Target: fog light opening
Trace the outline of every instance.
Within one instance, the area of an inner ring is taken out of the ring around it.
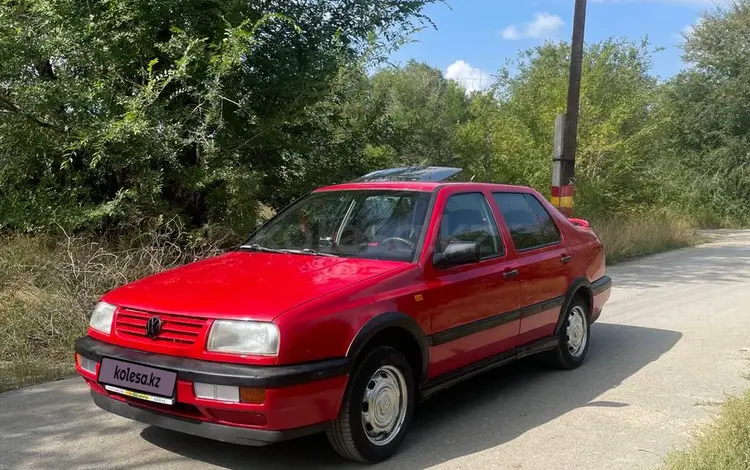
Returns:
[[[76,354],[76,360],[80,368],[91,374],[96,375],[97,371],[97,362],[90,359],[84,357],[79,354]]]
[[[193,385],[194,392],[196,397],[202,399],[212,400],[235,403],[240,403],[240,391],[239,387],[235,386],[218,385],[195,382]]]

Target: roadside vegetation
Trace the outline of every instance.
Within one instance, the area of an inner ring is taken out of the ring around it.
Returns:
[[[697,432],[694,444],[686,450],[676,452],[670,455],[663,469],[668,470],[747,470],[750,466],[750,391],[743,396],[729,398],[723,406],[719,415],[713,422],[704,426]]]
[[[83,332],[90,309],[103,291],[144,275],[199,258],[236,243],[272,213],[317,186],[345,181],[379,168],[421,164],[461,166],[472,180],[529,185],[548,195],[555,115],[565,110],[570,45],[552,41],[526,51],[497,71],[488,87],[470,93],[435,68],[416,62],[390,66],[385,59],[418,28],[433,27],[423,8],[434,0],[382,1],[375,0],[283,2],[190,0],[83,2],[76,0],[30,0],[0,3],[0,219],[0,390],[55,377],[71,370],[71,340]],[[737,0],[731,6],[709,12],[685,38],[684,54],[691,67],[664,82],[650,70],[659,49],[648,42],[613,38],[585,46],[576,186],[576,215],[590,220],[604,241],[610,263],[696,243],[696,227],[740,226],[750,219],[750,118],[746,105],[750,90],[750,58],[741,52],[750,48],[750,0]]]
[[[608,265],[648,255],[686,247],[700,243],[702,239],[697,232],[695,222],[692,220],[667,214],[657,216],[628,219],[612,219],[602,222],[593,221],[592,226],[604,245]]]
[[[113,243],[105,240],[97,241],[81,237],[18,236],[0,239],[0,392],[26,385],[61,377],[73,372],[73,341],[85,332],[92,307],[104,292],[147,275],[220,253],[227,240],[218,238],[210,242],[192,243],[176,223],[165,224],[168,230]]]

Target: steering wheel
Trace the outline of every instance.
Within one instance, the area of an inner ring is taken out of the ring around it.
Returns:
[[[406,239],[398,237],[390,237],[381,241],[380,244],[385,244],[389,242],[396,241],[401,243],[405,245],[410,249],[414,249],[415,245],[410,241]]]

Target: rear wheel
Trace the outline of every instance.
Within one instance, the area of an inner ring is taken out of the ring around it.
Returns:
[[[402,442],[411,419],[415,404],[413,373],[404,356],[394,348],[384,346],[373,349],[361,360],[350,379],[338,417],[330,425],[327,432],[328,440],[336,451],[344,457],[362,462],[375,463],[386,459],[394,454]]]
[[[583,362],[588,352],[590,336],[590,325],[588,311],[588,307],[585,301],[579,297],[575,297],[565,313],[565,318],[563,322],[559,337],[559,342],[557,348],[550,352],[549,356],[553,364],[557,367],[564,369],[574,369],[580,366]]]

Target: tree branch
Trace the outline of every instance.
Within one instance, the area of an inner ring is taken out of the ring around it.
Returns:
[[[42,127],[53,130],[58,132],[65,133],[64,129],[56,125],[42,120],[28,113],[23,111],[20,107],[0,94],[0,104],[8,111],[15,113],[24,117],[34,123]]]

